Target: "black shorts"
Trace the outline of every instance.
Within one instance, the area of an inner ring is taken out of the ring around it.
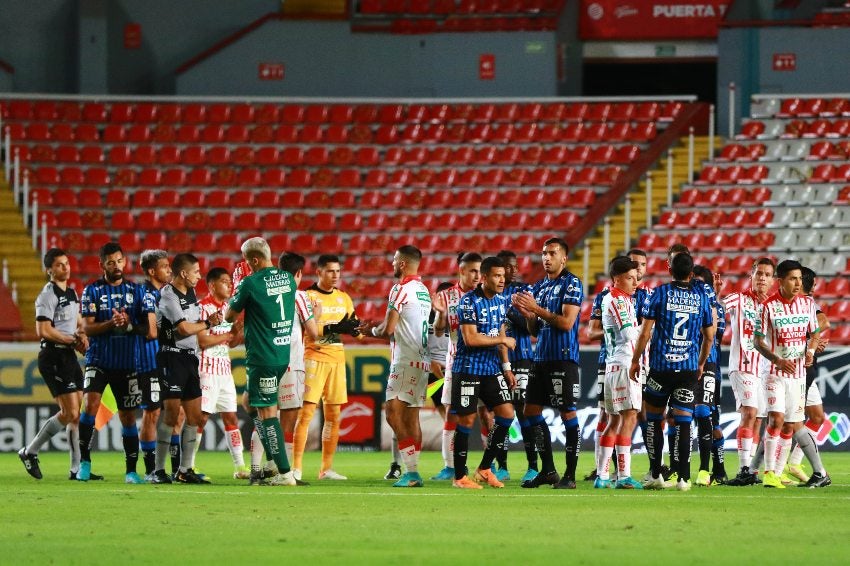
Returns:
[[[607,364],[599,364],[597,370],[597,380],[596,384],[597,388],[597,399],[599,407],[603,407],[604,399],[604,384],[606,372],[606,368]]]
[[[702,378],[698,380],[695,392],[695,404],[700,405],[706,405],[710,407],[714,406],[716,402],[717,384],[718,380],[717,371],[717,365],[714,363],[706,363],[704,367]]]
[[[430,397],[435,407],[442,407],[443,405],[441,399],[442,395],[443,385],[441,384],[434,393]],[[428,385],[435,383],[438,379],[434,373],[429,373],[428,378]]]
[[[78,392],[83,390],[83,375],[73,347],[46,343],[41,346],[38,356],[38,369],[53,398],[66,394]]]
[[[511,402],[511,394],[506,381],[501,373],[490,376],[484,376],[462,373],[453,373],[452,378],[451,412],[461,416],[476,413],[479,399],[491,411],[497,406]]]
[[[512,402],[517,405],[524,404],[526,399],[526,391],[533,372],[533,368],[534,364],[532,360],[517,360],[512,363],[512,368],[516,378],[516,386],[512,391]]]
[[[156,410],[161,408],[160,369],[153,370],[139,373],[138,376],[142,391],[142,401],[141,408],[149,411]]]
[[[87,365],[84,376],[84,392],[94,392],[102,394],[108,384],[111,389],[116,401],[117,409],[124,411],[131,411],[141,407],[142,393],[139,380],[134,371],[121,369],[106,369]]]
[[[815,380],[817,376],[817,365],[816,361],[812,365],[806,368],[806,386],[805,390],[807,394]]]
[[[658,371],[650,369],[644,389],[644,399],[647,403],[656,407],[666,407],[669,401],[671,407],[689,411],[693,411],[697,381],[697,371],[684,370],[680,371]]]
[[[570,412],[576,410],[576,404],[580,396],[580,385],[578,364],[568,361],[535,362],[533,373],[530,378],[526,393],[526,404],[548,406],[561,412]]]
[[[157,364],[160,369],[160,387],[163,400],[171,399],[190,400],[202,397],[199,374],[199,359],[194,353],[166,351],[161,349],[157,356]]]

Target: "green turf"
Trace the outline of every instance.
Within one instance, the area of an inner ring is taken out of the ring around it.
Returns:
[[[595,491],[586,481],[576,491],[524,490],[518,484],[520,453],[512,454],[515,478],[501,490],[461,491],[444,482],[427,481],[423,489],[394,489],[382,478],[389,460],[387,454],[340,453],[334,467],[351,478],[345,482],[315,482],[309,487],[247,487],[246,482],[230,479],[231,467],[227,453],[200,453],[197,466],[214,479],[214,485],[123,485],[123,455],[116,453],[94,453],[94,471],[107,475],[107,481],[83,483],[67,481],[67,455],[49,452],[40,457],[45,478],[39,482],[27,476],[15,454],[0,454],[0,564],[238,564],[249,563],[284,564],[545,564],[625,564],[832,563],[840,561],[847,547],[847,509],[850,502],[850,453],[827,453],[824,458],[834,483],[830,488],[770,490],[758,486],[739,488],[719,486],[680,492]],[[425,453],[422,466],[426,476],[437,471],[441,463],[438,453]],[[318,454],[307,454],[305,479],[311,480],[317,471]],[[635,455],[635,469],[644,472],[646,455]],[[591,458],[583,454],[579,469],[589,470]],[[480,454],[471,454],[473,466]],[[731,457],[727,469],[736,468]]]

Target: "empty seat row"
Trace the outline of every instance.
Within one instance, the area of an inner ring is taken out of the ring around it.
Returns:
[[[737,186],[729,187],[707,187],[703,188],[695,187],[686,188],[682,191],[676,204],[677,206],[688,207],[721,206],[753,206],[760,205],[771,199],[772,189],[765,187],[756,187],[752,188]]]
[[[767,226],[774,218],[774,211],[767,208],[758,208],[751,210],[743,208],[737,208],[728,212],[718,209],[713,209],[706,211],[689,211],[667,210],[662,213],[655,225],[663,229],[703,229],[710,230],[722,227],[762,228]]]
[[[751,115],[755,118],[770,118],[774,117],[789,118],[801,118],[850,116],[850,99],[844,98],[794,98],[781,99],[777,98],[763,98],[751,104]]]
[[[844,231],[834,230],[788,229],[776,231],[777,235],[775,242],[771,245],[773,249],[789,252],[797,252],[805,250],[822,251],[829,251],[850,248],[850,235]],[[841,256],[835,256],[837,262],[841,264],[831,269],[830,273],[834,273],[843,269],[847,261]],[[820,270],[804,262],[804,264],[819,272]]]
[[[753,139],[804,138],[840,138],[850,136],[850,119],[841,118],[839,119],[817,119],[809,121],[799,120],[793,120],[789,121],[780,119],[764,120],[749,120],[742,125],[741,132],[734,137],[741,140]]]
[[[457,2],[453,0],[360,0],[358,13],[366,15],[426,15],[443,16],[452,15],[513,14],[555,14],[559,12],[565,0],[461,0]]]
[[[776,140],[770,140],[763,143],[741,144],[732,143],[723,147],[719,155],[714,160],[718,162],[739,161],[773,161],[828,160],[845,160],[850,159],[850,141],[843,141],[837,142],[798,140],[787,142]]]

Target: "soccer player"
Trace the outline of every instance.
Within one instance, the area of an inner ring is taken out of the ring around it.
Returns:
[[[501,488],[505,486],[490,469],[498,452],[502,450],[514,418],[511,390],[516,382],[506,350],[515,348],[516,340],[507,336],[505,326],[508,303],[502,293],[504,289],[505,271],[502,261],[496,257],[487,257],[480,263],[481,283],[473,290],[463,295],[457,308],[460,329],[452,369],[452,398],[450,410],[458,417],[453,447],[454,486],[463,489],[482,489],[478,482],[483,482],[495,488]],[[495,414],[494,421],[482,459],[474,475],[474,480],[469,478],[466,464],[470,429],[474,421],[479,399]]]
[[[233,479],[249,479],[250,474],[244,463],[243,444],[237,416],[237,395],[231,367],[230,349],[240,341],[242,334],[241,322],[238,320],[233,323],[222,320],[219,324],[198,333],[197,338],[200,350],[199,377],[201,389],[201,415],[197,430],[195,448],[196,454],[200,445],[204,428],[211,414],[220,413],[230,454],[234,467]],[[215,313],[223,314],[231,294],[232,282],[230,274],[223,267],[213,267],[206,275],[208,295],[199,301],[200,319],[202,323]]]
[[[812,299],[802,293],[802,266],[794,260],[785,260],[776,265],[776,274],[779,284],[778,290],[763,303],[760,322],[756,329],[754,344],[763,357],[759,370],[763,379],[767,402],[768,420],[764,443],[765,474],[762,484],[767,488],[786,488],[780,478],[790,453],[792,439],[803,427],[806,393],[806,367],[811,365],[819,340],[820,331],[816,316],[817,307]],[[828,476],[816,472],[812,476],[816,481],[809,483],[808,487],[822,487],[827,485]],[[819,458],[812,466],[821,467]],[[804,432],[797,437],[805,441]]]
[[[395,252],[392,264],[394,277],[399,280],[390,291],[385,319],[377,327],[367,323],[360,328],[361,332],[380,338],[389,338],[391,345],[391,362],[386,390],[386,419],[398,440],[398,448],[406,470],[395,483],[393,487],[423,487],[423,480],[418,471],[418,463],[422,445],[422,436],[419,418],[419,412],[425,401],[429,370],[431,366],[428,356],[428,320],[431,310],[430,294],[417,274],[422,255],[419,249],[411,245],[403,245]]]
[[[557,489],[576,489],[575,475],[579,452],[580,433],[575,405],[580,395],[578,317],[584,295],[581,280],[567,269],[568,244],[558,237],[545,240],[542,252],[542,264],[547,276],[534,284],[531,291],[521,291],[513,295],[512,303],[525,318],[530,334],[537,337],[534,365],[526,391],[526,401],[524,414],[533,430],[536,449],[542,460],[542,468],[537,476],[521,484],[525,488],[535,488],[548,483]],[[542,414],[543,406],[549,406],[560,412],[565,431],[566,471],[562,479],[554,466],[550,432]]]
[[[291,337],[295,312],[295,298],[296,284],[292,274],[274,267],[268,243],[263,238],[256,237],[246,240],[241,247],[242,255],[251,273],[239,281],[236,293],[229,303],[225,321],[234,322],[244,310],[244,337],[246,352],[246,364],[248,399],[250,408],[254,410],[251,415],[265,452],[277,464],[278,474],[269,479],[268,484],[290,486],[297,483],[282,445],[283,436],[278,413],[279,384],[289,365]]]
[[[161,395],[159,379],[159,371],[156,364],[156,357],[159,350],[159,343],[157,338],[149,339],[144,336],[138,336],[139,358],[138,371],[143,397],[141,406],[143,410],[142,424],[140,432],[140,442],[145,468],[145,481],[151,481],[155,467],[155,456],[157,433],[157,425],[161,410]],[[146,249],[140,255],[140,267],[145,276],[143,285],[145,292],[149,294],[154,306],[159,305],[160,289],[171,281],[172,274],[167,252],[159,249]],[[172,472],[176,474],[179,463],[179,429],[172,434],[170,449],[172,458]]]
[[[608,423],[600,438],[601,452],[597,465],[597,477],[594,484],[594,488],[642,489],[643,485],[631,477],[631,440],[642,403],[640,378],[629,376],[629,368],[638,334],[638,321],[633,303],[633,296],[638,284],[638,264],[627,257],[617,257],[611,262],[609,273],[613,286],[603,299],[601,306],[602,314],[601,322],[604,341],[606,368],[603,386],[604,409],[608,417]],[[611,456],[616,451],[618,479],[614,482],[610,478],[610,468]]]
[[[693,418],[695,389],[713,344],[715,330],[710,298],[691,284],[693,260],[689,253],[681,252],[674,255],[670,263],[672,281],[655,289],[642,308],[643,323],[631,362],[630,373],[631,378],[640,378],[640,358],[646,345],[650,344],[650,369],[643,392],[648,423],[646,432],[647,446],[652,467],[652,476],[643,486],[649,489],[663,489],[665,485],[661,473],[663,439],[661,433],[664,412],[669,403],[674,419],[674,452],[671,456],[671,467],[678,477],[676,488],[682,492],[690,489],[690,467],[691,423]]]
[[[96,417],[104,390],[108,384],[114,395],[122,428],[122,439],[125,456],[125,482],[133,484],[144,483],[136,471],[139,447],[139,434],[136,422],[136,410],[142,403],[142,387],[137,374],[138,342],[134,334],[141,334],[151,339],[156,337],[155,306],[143,287],[124,279],[125,256],[119,244],[111,242],[101,247],[99,254],[103,277],[84,288],[81,306],[84,333],[91,339],[86,355],[86,366],[84,374],[84,407],[80,416],[79,435],[81,462],[77,480],[84,481],[91,479],[91,445]]]
[[[65,251],[58,248],[51,248],[44,254],[43,263],[50,279],[36,299],[36,333],[42,339],[38,359],[39,372],[60,410],[47,420],[30,443],[17,452],[28,474],[37,479],[42,479],[38,456],[39,449],[55,435],[63,430],[67,431],[71,461],[70,478],[76,479],[80,461],[78,430],[83,378],[74,350],[84,353],[88,346],[88,340],[82,329],[82,322],[76,290],[67,286],[71,271],[69,260]]]
[[[731,293],[722,300],[730,319],[731,339],[729,359],[729,378],[735,398],[737,409],[741,416],[736,436],[740,470],[736,476],[730,479],[726,485],[735,486],[751,485],[757,483],[756,469],[751,466],[754,447],[759,443],[754,438],[760,429],[761,421],[766,415],[766,400],[758,369],[761,361],[761,356],[754,344],[754,336],[761,317],[761,305],[768,298],[774,280],[775,264],[770,258],[763,257],[756,260],[752,266],[750,280],[750,290]]]
[[[321,337],[316,341],[308,336],[305,342],[305,389],[303,405],[298,414],[294,437],[293,471],[297,479],[301,480],[303,455],[305,448],[309,426],[320,400],[323,404],[322,459],[318,480],[346,480],[347,477],[334,471],[332,467],[339,436],[341,406],[348,401],[345,370],[345,356],[341,335],[362,336],[357,329],[359,322],[356,318],[353,302],[347,293],[337,288],[340,279],[341,263],[336,255],[324,254],[318,258],[317,280],[306,292],[311,301],[321,304],[321,317],[317,322]]]
[[[505,286],[502,294],[507,300],[508,307],[506,327],[506,335],[515,339],[516,347],[512,350],[508,349],[508,358],[516,379],[516,385],[512,390],[512,402],[515,414],[520,415],[519,423],[527,460],[527,469],[521,480],[526,481],[533,479],[538,474],[538,460],[534,445],[534,434],[529,421],[523,416],[527,386],[530,374],[533,369],[533,351],[531,345],[531,339],[525,319],[511,304],[512,295],[526,288],[520,277],[516,253],[509,250],[502,250],[496,256],[503,262],[505,270]],[[498,480],[505,481],[509,479],[507,467],[507,448],[509,443],[505,441],[505,453],[496,456],[500,468],[496,471]]]
[[[181,463],[174,481],[181,483],[210,483],[194,472],[195,447],[197,440],[197,432],[202,418],[198,352],[198,334],[219,324],[222,319],[220,312],[213,313],[205,320],[201,320],[201,313],[194,289],[201,277],[198,259],[191,254],[181,252],[172,259],[173,278],[171,283],[162,288],[156,314],[160,351],[157,358],[158,366],[162,369],[160,382],[163,402],[163,414],[157,428],[157,441],[155,469],[152,483],[161,484],[172,483],[171,477],[164,471],[165,462],[170,450],[172,432],[177,423],[181,405],[185,414],[185,422],[180,434],[181,450]]]
[[[452,366],[457,342],[458,321],[457,308],[461,297],[466,293],[474,289],[480,280],[480,267],[482,259],[480,254],[473,252],[468,252],[461,255],[458,260],[458,280],[455,285],[437,294],[432,303],[432,307],[438,312],[434,324],[435,332],[439,333],[448,331],[450,335],[449,349],[447,353],[444,380],[440,399],[445,409],[445,420],[442,434],[441,451],[445,466],[436,475],[431,477],[432,480],[454,480],[455,475],[452,444],[457,423],[457,416],[450,411],[451,397]]]

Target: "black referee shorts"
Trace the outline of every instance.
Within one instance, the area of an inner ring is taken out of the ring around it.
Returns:
[[[53,398],[62,395],[77,392],[83,390],[83,375],[73,347],[48,343],[44,343],[38,355],[38,369]]]
[[[202,396],[199,375],[199,358],[193,353],[160,350],[157,355],[157,364],[161,370],[160,379],[160,387],[163,400],[172,399],[191,400]]]

